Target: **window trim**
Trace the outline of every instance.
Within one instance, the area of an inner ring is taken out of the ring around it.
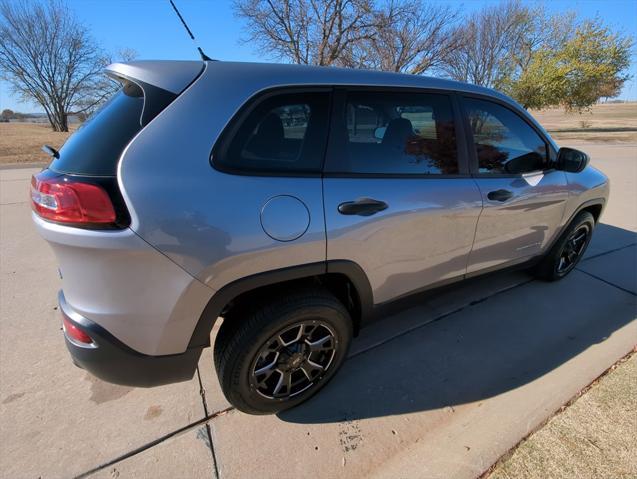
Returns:
[[[335,86],[332,99],[330,130],[327,149],[324,160],[323,177],[328,178],[380,178],[413,179],[464,179],[471,178],[470,165],[471,160],[468,154],[465,131],[462,122],[462,113],[455,98],[456,92],[452,90],[429,88],[390,86],[383,86],[345,85],[347,86]],[[341,172],[325,171],[330,162],[330,158],[334,158],[338,153],[345,150],[345,138],[337,138],[347,131],[347,126],[342,123],[347,103],[347,97],[350,92],[361,93],[397,93],[402,94],[406,93],[439,95],[448,97],[454,118],[454,127],[455,131],[459,173],[455,174],[400,173],[375,173]]]
[[[462,92],[458,94],[458,102],[462,112],[463,125],[466,131],[465,135],[469,158],[469,168],[471,172],[471,176],[477,178],[521,178],[536,173],[546,173],[554,171],[553,159],[556,153],[551,143],[544,133],[540,130],[527,118],[509,104],[501,99],[486,95]],[[505,108],[522,120],[527,125],[532,129],[545,144],[546,152],[547,168],[542,170],[538,170],[522,173],[483,173],[479,172],[479,162],[466,106],[465,98],[474,99],[489,102]]]
[[[212,168],[220,172],[240,176],[265,177],[287,177],[310,178],[321,178],[324,165],[327,147],[329,143],[331,121],[333,101],[333,86],[295,85],[293,86],[279,86],[259,91],[245,101],[224,127],[212,148],[209,157],[209,162]],[[327,131],[324,145],[324,149],[321,161],[317,171],[289,170],[248,169],[224,165],[215,160],[226,153],[239,130],[248,116],[264,102],[279,95],[300,94],[308,94],[311,93],[327,93],[329,97]]]

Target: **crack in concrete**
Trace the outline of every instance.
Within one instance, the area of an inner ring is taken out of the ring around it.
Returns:
[[[205,425],[207,437],[212,459],[214,471],[214,475],[215,479],[219,479],[219,474],[217,460],[210,426],[207,422]],[[204,415],[207,417],[209,416],[206,396],[205,386],[204,388],[199,367],[197,365],[196,372],[200,389],[200,394],[202,399],[202,403],[204,411]]]
[[[612,250],[610,250],[586,257],[581,260],[581,262],[584,262],[593,259],[625,249],[632,247],[637,246],[637,243],[630,243],[630,244],[616,248]]]
[[[218,411],[211,415],[189,424],[183,427],[166,434],[137,448],[131,450],[109,461],[76,476],[73,476],[77,479],[85,478],[94,473],[104,469],[122,461],[132,457],[172,438],[178,437],[203,425],[207,425],[210,421],[235,409],[233,406],[225,409]]]
[[[596,275],[580,269],[579,268],[575,268],[576,270],[602,282],[606,284],[614,287],[622,291],[637,297],[637,293],[622,287],[600,277]]]
[[[576,267],[575,270],[585,274],[606,284],[614,287],[622,291],[637,297],[637,293],[627,289],[601,277]],[[637,246],[637,243],[634,243],[620,247],[585,258],[582,259],[580,263],[603,256],[609,254],[629,248]]]

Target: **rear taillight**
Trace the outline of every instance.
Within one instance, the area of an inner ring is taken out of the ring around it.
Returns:
[[[91,337],[72,323],[63,313],[63,328],[66,335],[72,342],[79,343],[83,345],[93,345],[93,341]]]
[[[79,225],[97,225],[114,224],[117,218],[114,206],[106,190],[98,185],[75,180],[66,176],[53,176],[41,174],[32,176],[31,187],[31,196],[33,210],[44,219],[66,224]]]

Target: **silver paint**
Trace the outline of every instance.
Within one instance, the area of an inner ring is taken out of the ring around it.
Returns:
[[[518,261],[523,258],[540,254],[545,246],[553,239],[561,224],[569,194],[564,172],[552,171],[543,175],[535,185],[531,184],[524,178],[489,178],[485,176],[478,177],[474,180],[480,189],[484,203],[484,208],[480,216],[473,246],[468,262],[467,273],[473,272]],[[487,196],[489,192],[502,189],[510,191],[515,195],[505,202],[491,201]]]
[[[568,220],[581,204],[595,200],[603,199],[603,205],[605,208],[610,192],[610,186],[608,178],[601,172],[592,166],[588,166],[585,170],[579,173],[565,173],[570,196],[570,199],[567,205],[564,217],[564,224]]]
[[[427,285],[464,275],[479,215],[482,209],[482,201],[479,190],[471,178],[446,179],[404,178],[397,179],[383,178],[326,178],[324,182],[327,235],[327,260],[346,259],[357,262],[368,276],[372,288],[375,303],[381,303]],[[337,211],[338,204],[358,198],[367,197],[386,202],[389,208],[372,216],[344,216]]]

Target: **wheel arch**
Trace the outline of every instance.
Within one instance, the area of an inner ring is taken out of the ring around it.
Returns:
[[[579,214],[583,211],[587,211],[591,213],[595,220],[595,224],[597,224],[605,207],[606,203],[606,198],[595,198],[586,201],[580,204],[574,211],[563,225],[562,229],[560,233],[561,234],[575,218]]]
[[[362,322],[372,315],[373,301],[371,286],[365,273],[357,263],[347,260],[330,260],[332,261],[306,264],[255,274],[235,281],[223,287],[213,295],[201,315],[194,330],[188,348],[210,346],[210,333],[219,316],[229,313],[244,304],[252,304],[255,300],[295,288],[315,285],[324,287],[334,294],[345,306],[349,311],[353,321],[354,333],[358,333]]]
[[[596,225],[598,222],[604,207],[604,204],[602,200],[596,200],[599,202],[592,202],[588,205],[586,204],[575,213],[578,214],[583,211],[588,211],[593,215]]]

